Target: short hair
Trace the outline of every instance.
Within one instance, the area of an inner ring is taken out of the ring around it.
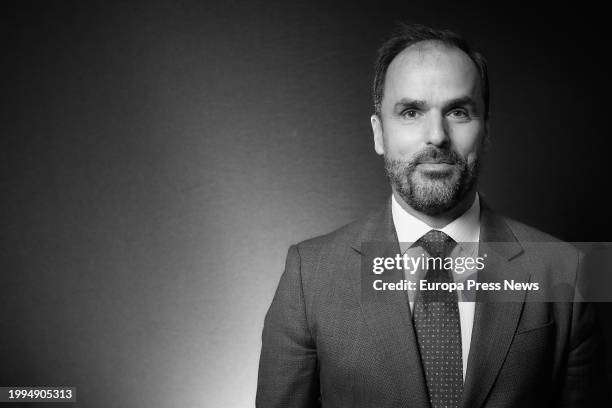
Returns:
[[[467,41],[457,34],[449,30],[442,30],[433,28],[418,24],[401,24],[388,40],[384,43],[378,51],[378,56],[376,61],[373,88],[373,97],[375,113],[379,116],[384,92],[385,77],[389,66],[395,57],[404,50],[412,45],[426,41],[438,41],[448,46],[457,48],[464,52],[473,61],[477,68],[480,77],[481,89],[485,109],[484,116],[485,120],[488,120],[489,110],[489,83],[487,71],[487,64],[485,58],[479,53],[472,50]]]

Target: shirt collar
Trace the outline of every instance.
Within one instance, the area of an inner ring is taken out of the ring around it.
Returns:
[[[472,206],[460,216],[448,224],[440,230],[448,235],[454,240],[459,243],[470,242],[478,242],[480,233],[480,208],[479,195],[476,194]],[[399,243],[405,242],[414,243],[426,233],[431,230],[435,229],[416,217],[404,210],[392,194],[392,216]]]

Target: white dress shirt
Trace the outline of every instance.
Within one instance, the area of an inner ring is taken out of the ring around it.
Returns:
[[[478,257],[478,245],[480,233],[480,207],[478,194],[476,194],[475,200],[469,209],[459,217],[439,230],[451,237],[458,244],[451,253],[451,257],[461,256],[466,257]],[[392,216],[402,254],[406,253],[410,256],[417,257],[423,253],[423,249],[419,247],[411,247],[413,243],[434,228],[404,210],[396,200],[395,196],[392,196]],[[462,293],[458,290],[458,306],[460,318],[462,349],[463,377],[465,381],[472,332],[474,319],[475,303],[462,301]],[[425,276],[426,271],[421,270],[414,273],[405,273],[407,281],[417,281]],[[460,281],[470,278],[474,279],[474,275],[469,273],[460,274],[453,273],[453,280]],[[410,300],[410,309],[413,310],[414,302],[412,298],[414,294],[409,292]]]

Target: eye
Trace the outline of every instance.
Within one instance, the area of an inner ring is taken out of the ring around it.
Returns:
[[[463,108],[457,108],[459,109],[454,109],[449,112],[448,114],[451,118],[460,119],[469,119],[469,114],[467,110]]]
[[[408,109],[402,112],[402,117],[406,119],[415,119],[419,116],[420,112],[418,110],[412,109]]]

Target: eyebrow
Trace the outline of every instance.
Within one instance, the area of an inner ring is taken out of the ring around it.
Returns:
[[[394,105],[394,112],[400,112],[406,109],[416,109],[421,110],[425,109],[428,105],[426,101],[413,99],[409,98],[403,98]],[[444,109],[448,109],[453,107],[462,106],[466,106],[475,109],[477,105],[476,101],[472,97],[468,96],[462,96],[464,97],[455,98],[445,102],[444,105]]]
[[[402,98],[401,100],[397,102],[394,106],[394,112],[400,112],[406,109],[417,109],[421,110],[427,106],[427,104],[425,101],[406,98]]]

